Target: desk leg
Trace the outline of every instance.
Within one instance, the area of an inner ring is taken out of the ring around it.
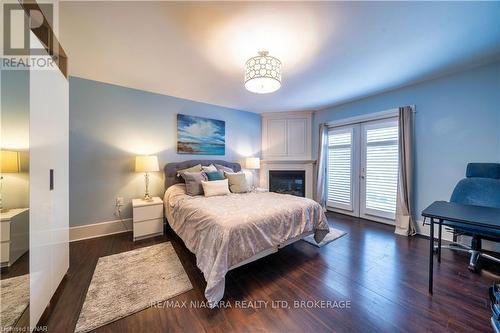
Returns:
[[[434,220],[432,217],[430,220],[430,238],[429,242],[430,246],[429,259],[429,286],[428,284],[429,289],[429,293],[432,294],[433,292],[433,265],[434,245]]]
[[[442,262],[441,261],[441,248],[442,230],[442,219],[439,219],[439,223],[438,238],[438,263]]]

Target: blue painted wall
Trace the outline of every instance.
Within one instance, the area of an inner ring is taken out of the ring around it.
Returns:
[[[434,200],[448,200],[457,181],[464,177],[466,164],[470,162],[500,162],[500,62],[488,65],[407,87],[316,112],[313,123],[313,157],[317,154],[318,127],[320,123],[381,111],[404,105],[416,105],[415,124],[415,190],[414,213],[420,220],[420,212]]]
[[[260,155],[261,139],[261,120],[258,114],[231,109],[113,85],[79,78],[71,77],[69,81],[70,97],[70,226],[83,225],[118,219],[114,214],[115,197],[123,196],[127,204],[123,214],[125,218],[131,216],[130,199],[143,196],[144,187],[143,175],[134,173],[134,156],[144,154],[157,154],[161,169],[166,163],[198,158],[219,158],[231,161],[241,161],[244,157]],[[177,113],[220,119],[226,122],[226,156],[177,155],[176,150],[177,129],[176,124],[176,117]],[[163,174],[159,172],[151,176],[151,193],[163,197]]]

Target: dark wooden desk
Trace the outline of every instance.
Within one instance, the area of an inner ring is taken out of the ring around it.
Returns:
[[[441,262],[441,249],[442,225],[457,228],[471,229],[476,227],[497,232],[500,230],[500,208],[494,208],[459,204],[442,201],[436,201],[429,206],[422,212],[422,216],[426,217],[430,219],[430,232],[429,273],[429,293],[433,293],[433,266],[434,244],[434,224],[438,223],[438,249],[437,247],[438,262]]]

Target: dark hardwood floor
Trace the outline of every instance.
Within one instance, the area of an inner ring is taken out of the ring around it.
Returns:
[[[9,267],[2,267],[0,270],[0,279],[6,279],[15,277],[27,274],[29,274],[29,252],[27,252],[24,254],[19,258]]]
[[[467,256],[443,250],[442,262],[435,265],[434,296],[427,293],[428,253],[428,240],[421,237],[406,238],[394,235],[393,227],[337,214],[328,213],[331,226],[347,231],[347,235],[320,249],[302,241],[293,244],[272,255],[227,273],[224,301],[231,302],[234,307],[211,310],[204,308],[150,308],[100,328],[95,332],[333,332],[450,332],[490,332],[487,288],[498,276],[485,270],[476,275],[467,271]],[[131,234],[127,233],[72,243],[70,247],[70,267],[64,288],[48,322],[49,332],[73,332],[96,264],[99,257],[113,254],[170,240],[195,288],[170,300],[204,301],[203,293],[205,284],[202,274],[196,267],[194,257],[176,236],[168,235],[133,243]],[[349,301],[351,305],[349,309],[331,308],[293,308],[294,301]],[[269,301],[269,308],[235,308],[236,301]],[[291,308],[271,308],[271,301],[287,301]]]

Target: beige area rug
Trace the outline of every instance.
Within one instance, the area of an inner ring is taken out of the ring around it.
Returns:
[[[151,306],[152,303],[166,300],[192,289],[190,281],[170,242],[166,242],[156,245],[142,248],[118,254],[100,258],[95,269],[76,327],[74,332],[87,332],[109,323],[125,317]]]
[[[18,320],[29,305],[29,274],[19,276],[2,280],[0,283],[0,331],[5,332],[10,331],[10,329]]]
[[[318,244],[314,239],[314,235],[310,235],[302,239],[305,241],[317,247],[321,247],[326,245],[335,240],[338,239],[347,234],[347,233],[341,230],[330,227],[330,231],[329,232],[322,241]]]

